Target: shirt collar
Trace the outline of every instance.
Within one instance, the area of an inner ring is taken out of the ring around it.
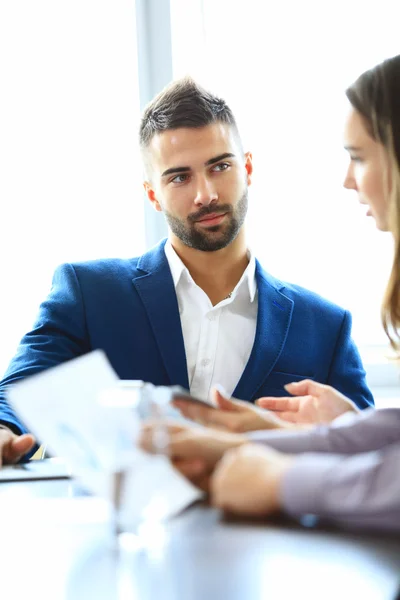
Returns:
[[[164,247],[165,252],[169,265],[174,284],[176,290],[183,276],[189,281],[194,282],[187,268],[175,251],[169,239],[168,239]],[[234,290],[232,296],[236,296],[238,290],[244,286],[246,281],[251,303],[253,302],[256,294],[257,289],[255,273],[256,266],[255,257],[249,248],[247,252],[249,262],[240,280]]]
[[[191,277],[189,271],[175,251],[169,239],[168,239],[164,247],[165,252],[169,265],[174,284],[175,290],[178,285],[183,273],[187,274],[191,280]]]
[[[239,287],[243,281],[247,280],[250,301],[253,302],[256,294],[257,289],[256,278],[255,274],[256,268],[255,256],[249,248],[247,254],[249,259],[249,263],[239,282],[237,287]]]

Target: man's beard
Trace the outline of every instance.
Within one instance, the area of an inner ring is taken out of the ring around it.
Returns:
[[[190,215],[185,222],[166,211],[164,213],[168,224],[172,232],[186,245],[197,250],[208,252],[216,251],[226,247],[236,238],[244,222],[247,213],[248,203],[248,192],[246,188],[241,198],[234,209],[230,204],[218,204],[205,207]],[[221,215],[225,213],[228,220],[228,225],[224,222],[218,225],[197,230],[195,222],[209,214],[216,214]]]

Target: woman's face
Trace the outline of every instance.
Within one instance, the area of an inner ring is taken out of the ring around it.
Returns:
[[[372,216],[375,220],[377,228],[382,231],[388,231],[389,195],[389,160],[387,151],[383,145],[372,138],[368,132],[362,116],[351,106],[345,123],[344,144],[349,154],[350,161],[344,183],[345,188],[357,191],[360,203],[368,206],[367,216]]]

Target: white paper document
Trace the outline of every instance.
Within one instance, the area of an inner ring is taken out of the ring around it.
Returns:
[[[7,398],[20,417],[41,442],[48,445],[52,454],[63,458],[71,471],[90,491],[109,499],[116,495],[113,487],[115,483],[114,473],[121,472],[125,474],[118,501],[124,522],[136,522],[151,515],[166,519],[180,511],[203,495],[174,469],[166,457],[148,455],[138,449],[136,444],[140,430],[140,420],[134,405],[118,402],[118,393],[114,405],[112,391],[118,384],[119,379],[102,351],[98,350],[19,382],[8,389]]]
[[[121,455],[121,446],[125,442],[127,450],[131,451],[132,445],[131,441],[137,433],[138,424],[134,414],[128,407],[119,408],[114,411],[111,407],[102,406],[99,401],[101,394],[117,384],[118,378],[103,352],[95,351],[26,379],[10,388],[7,393],[8,400],[33,434],[50,449],[50,453],[64,458],[69,461],[74,472],[78,474],[88,469],[93,470],[113,469]],[[132,426],[132,438],[128,441],[120,431],[125,423],[128,429]]]

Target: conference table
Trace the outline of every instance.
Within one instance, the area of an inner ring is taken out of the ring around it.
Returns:
[[[139,536],[127,533],[114,538],[108,506],[104,500],[91,496],[73,479],[56,479],[11,482],[0,482],[0,597],[5,599],[76,600],[137,600],[243,600],[305,598],[309,600],[396,600],[400,587],[400,539],[397,535],[340,531],[312,521],[301,524],[282,519],[256,521],[237,519],[225,516],[202,501],[191,506],[166,523],[144,522]]]

